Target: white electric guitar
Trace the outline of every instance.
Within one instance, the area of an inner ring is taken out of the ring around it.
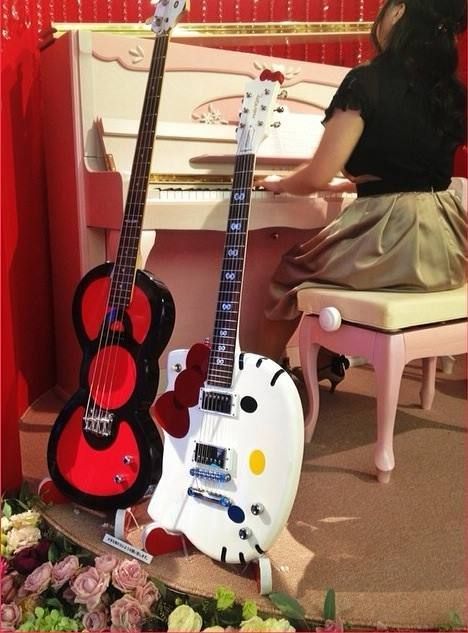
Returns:
[[[169,532],[182,534],[203,553],[222,562],[244,563],[261,557],[272,545],[287,521],[296,495],[303,455],[304,422],[300,398],[291,377],[274,361],[257,354],[240,352],[238,330],[241,292],[248,231],[248,219],[257,148],[269,132],[282,75],[264,70],[259,80],[248,81],[242,105],[237,135],[237,151],[212,345],[196,344],[189,350],[174,350],[168,358],[169,389],[155,402],[153,414],[164,431],[163,471],[147,510],[156,525]]]

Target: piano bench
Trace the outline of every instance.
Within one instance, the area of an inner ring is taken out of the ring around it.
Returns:
[[[467,285],[457,289],[430,293],[408,293],[365,291],[351,291],[317,287],[300,290],[297,295],[298,307],[304,314],[299,330],[299,353],[310,403],[309,412],[305,420],[305,441],[311,441],[319,411],[319,391],[317,377],[317,357],[320,345],[343,355],[365,357],[375,370],[377,410],[377,439],[374,451],[374,460],[379,482],[387,484],[394,468],[393,436],[401,379],[405,365],[415,359],[422,359],[422,383],[420,393],[420,402],[423,409],[431,409],[435,389],[436,357],[467,353]]]

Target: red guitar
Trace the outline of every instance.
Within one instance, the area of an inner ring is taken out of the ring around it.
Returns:
[[[79,387],[60,413],[52,429],[48,446],[48,466],[52,480],[63,494],[88,507],[98,509],[111,509],[127,507],[142,498],[149,487],[159,480],[162,467],[162,441],[148,410],[156,395],[159,378],[158,360],[172,333],[175,317],[174,301],[167,287],[148,272],[137,269],[138,255],[162,82],[170,31],[177,17],[184,9],[186,3],[180,0],[161,0],[156,7],[151,29],[157,34],[151,61],[117,255],[115,263],[105,263],[89,271],[78,285],[73,302],[73,319],[78,339],[83,351]]]

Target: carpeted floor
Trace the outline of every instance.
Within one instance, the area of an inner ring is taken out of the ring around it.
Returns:
[[[369,366],[352,368],[334,395],[322,388],[320,416],[312,443],[306,447],[299,492],[287,526],[269,553],[273,567],[273,589],[291,594],[305,607],[308,617],[321,618],[325,590],[335,588],[338,614],[344,621],[354,625],[399,627],[426,630],[446,626],[453,611],[466,623],[464,611],[465,583],[464,566],[464,486],[466,394],[466,357],[458,357],[453,375],[438,373],[436,397],[431,411],[423,411],[417,406],[420,370],[418,366],[407,367],[402,384],[395,434],[396,469],[389,485],[378,484],[374,476],[372,453],[375,431],[374,374]],[[187,556],[180,552],[157,557],[151,564],[151,573],[175,588],[202,596],[211,596],[219,584],[231,587],[239,598],[254,598],[261,607],[271,606],[267,599],[258,596],[255,582],[239,568],[227,567],[191,550]],[[46,400],[32,408],[21,422],[25,476],[34,480],[46,474],[40,441],[44,449],[54,403]],[[48,512],[49,519],[72,537],[97,552],[105,551],[108,546],[102,544],[102,519],[82,512],[78,516],[70,506],[57,506]],[[136,529],[129,538],[138,545],[139,533]],[[36,443],[32,453],[30,440],[34,437]]]

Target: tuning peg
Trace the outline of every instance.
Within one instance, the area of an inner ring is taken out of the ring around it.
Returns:
[[[276,121],[271,124],[271,127],[278,128],[281,126],[281,122]]]
[[[287,90],[284,89],[279,92],[278,97],[280,99],[284,99],[288,97],[288,95]]]
[[[273,110],[279,113],[283,113],[284,111],[284,107],[282,106],[280,106],[276,108]]]

